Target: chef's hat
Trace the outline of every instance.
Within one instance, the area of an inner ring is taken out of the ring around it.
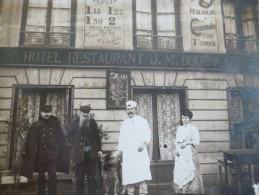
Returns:
[[[126,102],[126,107],[128,108],[135,107],[133,108],[137,107],[137,103],[134,101],[130,100]]]

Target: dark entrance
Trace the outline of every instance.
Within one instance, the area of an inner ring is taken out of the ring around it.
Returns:
[[[61,121],[62,126],[64,131],[66,131],[66,127],[70,120],[72,108],[71,100],[72,92],[72,87],[68,87],[66,86],[62,87],[58,86],[53,87],[45,86],[15,86],[15,95],[13,116],[12,129],[10,145],[10,159],[9,168],[13,169],[17,169],[20,163],[20,159],[24,144],[27,134],[29,126],[38,119],[40,112],[40,107],[45,104],[51,104],[53,111],[53,115],[57,116]]]
[[[259,89],[254,89],[248,88],[244,89],[240,88],[241,89],[230,89],[228,92],[229,115],[230,135],[230,145],[231,149],[240,149],[242,148],[259,150],[259,93]]]

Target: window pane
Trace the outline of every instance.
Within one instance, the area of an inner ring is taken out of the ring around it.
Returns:
[[[43,8],[29,8],[27,18],[27,22],[26,31],[30,31],[45,32],[46,30],[46,22],[47,10]],[[38,17],[35,17],[36,16]]]
[[[171,14],[165,14],[167,15],[161,14],[159,15],[157,15],[157,29],[158,35],[175,35],[175,15]]]
[[[225,25],[226,33],[234,34],[238,33],[236,31],[236,23],[235,18],[225,18]]]
[[[242,18],[243,20],[252,19],[253,17],[253,7],[251,6],[247,6],[246,8],[245,6],[243,13],[242,14]]]
[[[151,0],[136,0],[136,11],[139,12],[147,12],[151,13]]]
[[[157,0],[157,13],[174,13],[174,0]]]
[[[71,10],[69,9],[53,9],[52,11],[51,26],[53,27],[57,26],[66,27],[70,27],[71,14]]]
[[[243,28],[244,36],[251,36],[255,35],[255,29],[254,20],[250,20],[243,22]]]
[[[152,27],[151,14],[141,13],[137,13],[136,16],[137,26],[136,24],[137,30],[138,31],[140,30],[145,31],[152,31]]]
[[[234,4],[233,3],[228,1],[224,1],[223,4],[223,6],[224,16],[228,16],[235,17],[235,13]]]
[[[46,9],[48,2],[48,0],[29,0],[29,7],[45,7]]]
[[[53,8],[71,8],[71,0],[53,0]]]

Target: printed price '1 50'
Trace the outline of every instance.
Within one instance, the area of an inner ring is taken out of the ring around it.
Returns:
[[[97,18],[93,18],[89,16],[86,16],[86,24],[89,25],[102,25],[103,23],[103,19]],[[108,18],[109,22],[109,25],[115,25],[115,22],[116,18],[114,17],[110,17]]]

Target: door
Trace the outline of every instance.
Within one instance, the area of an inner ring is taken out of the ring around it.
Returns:
[[[232,89],[228,90],[228,100],[229,114],[230,136],[230,147],[233,149],[237,149],[246,148],[259,150],[259,119],[258,121],[259,115],[259,89],[239,88],[241,89]]]
[[[184,89],[166,89],[162,90],[158,89],[134,89],[134,99],[138,104],[138,114],[146,118],[150,126],[152,134],[152,138],[148,148],[151,161],[152,179],[151,186],[154,190],[158,190],[162,188],[170,188],[172,183],[173,175],[173,163],[174,159],[175,147],[176,130],[180,123],[180,116],[181,110],[183,110],[185,106],[186,93]]]
[[[53,115],[59,118],[64,131],[67,129],[65,128],[69,121],[71,112],[71,88],[45,88],[47,87],[16,87],[15,94],[15,99],[13,117],[12,132],[11,136],[10,149],[10,160],[9,167],[15,171],[19,168],[20,162],[24,144],[27,134],[28,130],[32,123],[38,120],[40,112],[40,107],[43,105],[48,104],[52,105],[52,111]]]

